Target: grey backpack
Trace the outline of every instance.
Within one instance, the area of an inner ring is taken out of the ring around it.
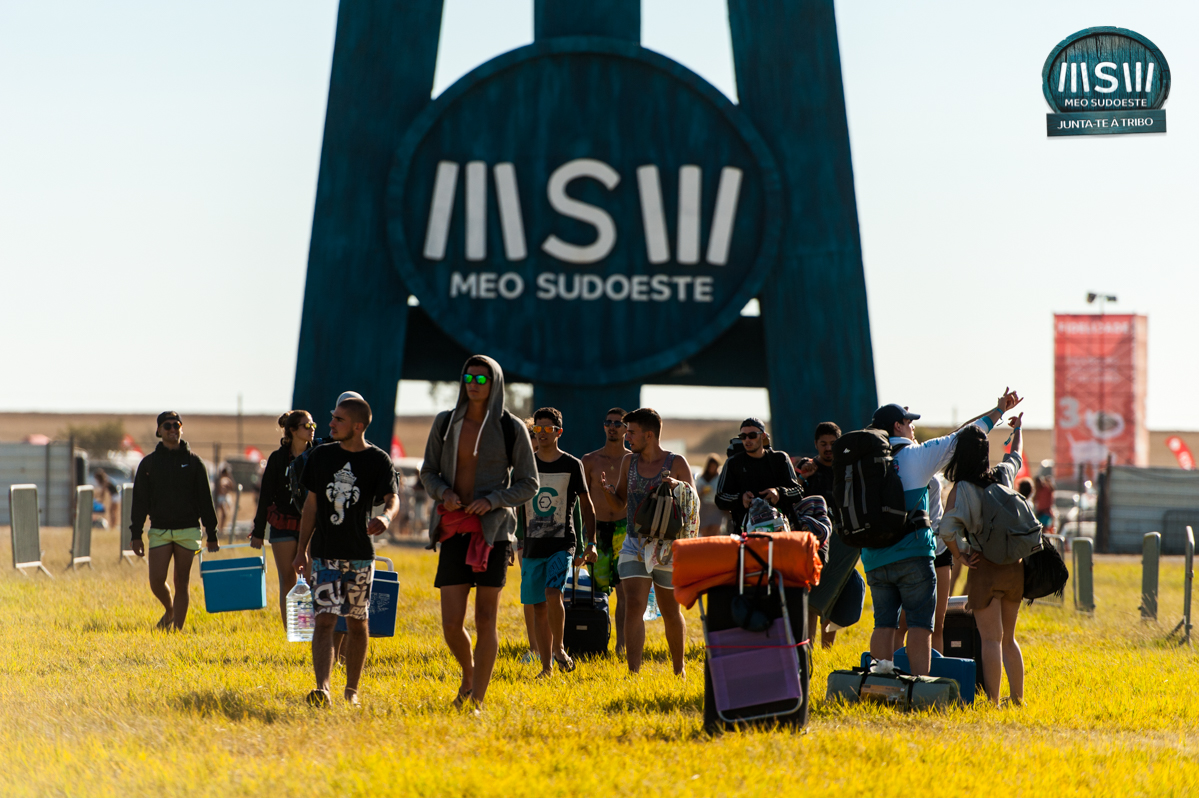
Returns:
[[[982,523],[980,529],[969,534],[973,547],[981,552],[983,557],[993,563],[1003,565],[1015,563],[1041,549],[1042,543],[1041,539],[1042,527],[1030,502],[1010,487],[999,483],[988,485],[982,492]]]

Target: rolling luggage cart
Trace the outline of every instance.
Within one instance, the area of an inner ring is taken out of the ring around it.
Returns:
[[[705,727],[711,730],[732,729],[742,725],[779,723],[801,728],[807,725],[809,714],[810,647],[807,631],[807,588],[785,588],[782,575],[773,571],[773,542],[768,546],[766,562],[742,544],[738,560],[738,585],[713,587],[699,601],[706,650],[704,708]],[[756,585],[746,586],[745,551],[760,563]],[[771,537],[751,534],[745,537]]]

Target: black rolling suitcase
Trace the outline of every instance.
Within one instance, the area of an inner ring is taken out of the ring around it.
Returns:
[[[580,582],[578,568],[572,572],[572,582],[564,596],[565,620],[563,643],[570,657],[583,658],[607,655],[611,624],[606,594],[595,594],[593,575],[583,572],[588,578],[586,584]]]
[[[976,685],[984,685],[981,643],[981,639],[973,613],[966,608],[967,597],[963,596],[951,596],[944,623],[943,636],[943,656],[975,660]]]
[[[807,627],[808,593],[807,588],[785,587],[777,574],[768,592],[765,584],[713,587],[699,600],[707,649],[704,673],[704,724],[709,731],[727,730],[746,725],[784,725],[800,728],[807,726],[810,709],[810,646]],[[750,597],[754,612],[764,615],[757,625],[768,627],[760,632],[749,632],[735,619],[735,615],[744,615],[745,601],[738,601],[743,594]],[[736,698],[760,692],[762,686],[772,686],[785,697],[763,703],[747,704]]]

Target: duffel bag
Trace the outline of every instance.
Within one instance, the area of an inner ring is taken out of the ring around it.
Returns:
[[[942,677],[918,676],[897,672],[888,674],[871,672],[865,668],[854,668],[850,670],[837,670],[830,673],[825,701],[840,699],[848,703],[871,702],[906,710],[911,709],[944,708],[962,702],[957,680]]]

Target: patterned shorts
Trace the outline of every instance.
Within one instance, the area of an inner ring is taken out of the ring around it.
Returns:
[[[314,558],[312,568],[314,577],[313,592],[315,614],[327,613],[366,621],[368,615],[374,560],[347,560]]]

